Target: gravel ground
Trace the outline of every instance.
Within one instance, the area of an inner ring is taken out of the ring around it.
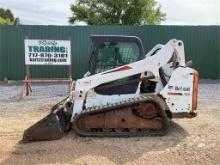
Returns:
[[[0,164],[80,164],[170,164],[220,164],[220,101],[219,97],[220,93],[220,80],[201,80],[199,87],[199,95],[198,116],[192,119],[186,118],[177,118],[172,120],[170,132],[167,136],[159,137],[125,138],[85,138],[79,137],[72,132],[60,140],[45,142],[38,142],[26,144],[19,143],[22,137],[23,131],[29,126],[37,121],[48,113],[50,106],[56,103],[67,95],[67,85],[38,84],[33,86],[33,95],[22,99],[20,98],[22,89],[20,84],[15,83],[7,85],[0,85]]]

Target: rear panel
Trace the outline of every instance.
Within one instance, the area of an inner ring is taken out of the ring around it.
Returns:
[[[171,113],[178,113],[187,112],[189,113],[196,110],[197,104],[198,84],[198,77],[195,70],[190,68],[180,67],[173,71],[170,79],[168,83],[160,93],[165,99],[167,104],[170,109]]]

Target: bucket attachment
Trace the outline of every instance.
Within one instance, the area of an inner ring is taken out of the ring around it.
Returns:
[[[39,121],[35,124],[30,127],[24,131],[23,138],[23,142],[37,141],[52,140],[58,139],[62,137],[63,136],[63,132],[60,124],[59,119],[57,115],[53,113],[50,113],[49,115]]]
[[[35,124],[30,127],[24,131],[23,138],[23,142],[39,141],[54,140],[59,139],[63,136],[65,132],[67,132],[71,130],[71,124],[70,120],[71,118],[71,114],[66,113],[64,108],[62,108],[55,112],[53,111],[48,115],[44,118],[39,121]]]

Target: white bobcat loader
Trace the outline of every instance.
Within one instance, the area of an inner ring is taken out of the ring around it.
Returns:
[[[44,140],[51,140],[61,138],[67,131],[74,130],[79,136],[115,137],[148,136],[157,135],[161,136],[167,134],[169,127],[169,121],[172,117],[172,114],[188,114],[192,116],[196,116],[198,88],[198,72],[187,65],[191,64],[185,62],[184,43],[180,40],[172,39],[164,45],[157,45],[144,56],[143,44],[139,38],[132,36],[119,36],[97,35],[90,37],[93,43],[90,57],[90,63],[89,70],[82,79],[78,79],[75,83],[75,89],[73,89],[72,94],[57,104],[53,107],[50,114],[29,128],[24,132],[23,139],[24,142]]]

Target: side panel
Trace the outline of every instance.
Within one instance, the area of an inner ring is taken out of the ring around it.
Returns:
[[[160,93],[165,99],[172,113],[190,112],[194,109],[196,108],[194,104],[193,106],[193,99],[196,100],[195,96],[197,97],[197,93],[196,96],[194,93],[195,89],[193,83],[194,85],[194,77],[195,69],[180,67],[175,70],[174,71],[168,83]],[[199,86],[195,87],[198,88],[198,87]]]

